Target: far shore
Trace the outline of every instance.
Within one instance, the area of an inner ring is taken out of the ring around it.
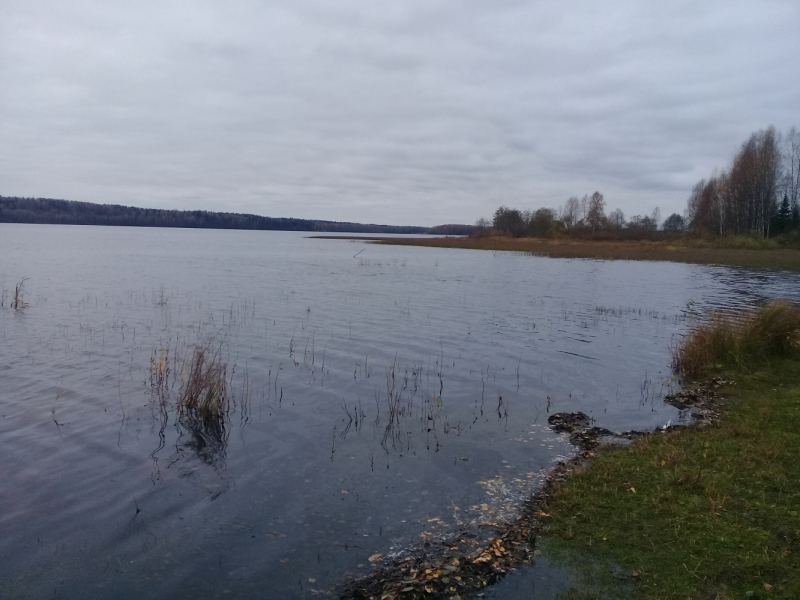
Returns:
[[[324,239],[350,239],[390,245],[395,245],[524,252],[546,257],[615,260],[641,260],[723,265],[762,269],[781,270],[800,272],[800,249],[790,248],[726,247],[726,241],[701,240],[688,243],[683,240],[671,241],[601,241],[567,238],[518,238],[494,236],[484,237],[419,237],[343,236],[312,236]]]

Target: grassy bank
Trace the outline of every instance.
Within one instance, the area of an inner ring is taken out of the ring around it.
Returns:
[[[783,247],[769,243],[759,244],[749,238],[732,238],[728,240],[716,240],[640,241],[596,241],[565,238],[548,239],[538,238],[516,238],[491,236],[482,238],[456,237],[432,238],[369,238],[374,241],[384,244],[528,252],[537,255],[559,258],[592,258],[610,260],[658,260],[690,263],[713,264],[782,270],[800,271],[800,249]]]
[[[645,437],[630,446],[605,449],[586,466],[580,468],[553,494],[544,528],[546,553],[578,565],[595,583],[592,593],[576,590],[568,598],[629,598],[632,585],[640,599],[667,599],[800,598],[800,310],[784,303],[738,319],[716,320],[692,332],[676,359],[698,376],[719,372],[736,378],[737,384],[726,391],[737,399],[721,407],[721,418],[713,425],[697,425]],[[772,327],[776,320],[789,328]]]

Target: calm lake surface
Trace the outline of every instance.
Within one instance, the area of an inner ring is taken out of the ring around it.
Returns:
[[[684,264],[550,259],[512,253],[371,245],[356,241],[310,239],[306,233],[13,225],[0,225],[0,508],[0,597],[160,598],[167,597],[325,598],[348,577],[369,573],[376,553],[388,557],[462,529],[490,537],[486,524],[513,519],[520,501],[536,490],[546,469],[573,450],[567,439],[547,429],[548,413],[581,410],[609,429],[653,428],[685,417],[661,400],[676,384],[670,371],[670,349],[693,321],[711,309],[739,307],[770,297],[800,298],[799,275]],[[210,345],[226,364],[230,410],[223,423],[212,426],[176,408],[196,344]],[[25,309],[10,309],[10,295],[23,277]]]

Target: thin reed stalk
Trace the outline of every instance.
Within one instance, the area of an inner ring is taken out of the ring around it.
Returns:
[[[15,309],[23,308],[25,305],[23,298],[23,294],[24,284],[28,278],[23,278],[15,287],[14,293],[11,302],[11,307]]]

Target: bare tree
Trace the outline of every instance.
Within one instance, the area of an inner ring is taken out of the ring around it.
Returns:
[[[800,133],[793,127],[789,130],[784,143],[782,188],[788,200],[792,211],[796,214],[800,207]]]
[[[590,200],[588,194],[585,194],[580,201],[580,221],[586,224],[589,210]]]
[[[578,221],[580,219],[581,207],[580,200],[574,196],[567,200],[561,211],[561,219],[567,229],[571,229]]]
[[[473,234],[478,237],[482,237],[488,235],[492,228],[492,223],[487,219],[482,217],[477,220],[473,230]]]
[[[661,213],[660,209],[657,205],[653,210],[651,214],[651,219],[656,225],[657,228],[660,223],[661,219]]]
[[[603,195],[599,191],[595,191],[590,198],[588,204],[588,210],[586,218],[587,221],[591,227],[593,233],[602,226],[606,219],[604,211],[605,203]]]
[[[688,211],[692,228],[723,234],[755,234],[761,236],[769,236],[770,225],[776,212],[780,178],[780,155],[778,147],[778,137],[773,127],[752,134],[736,155],[729,170],[696,185],[689,200]]]
[[[613,227],[620,228],[624,226],[626,221],[623,211],[621,209],[617,208],[608,215],[608,221]]]

